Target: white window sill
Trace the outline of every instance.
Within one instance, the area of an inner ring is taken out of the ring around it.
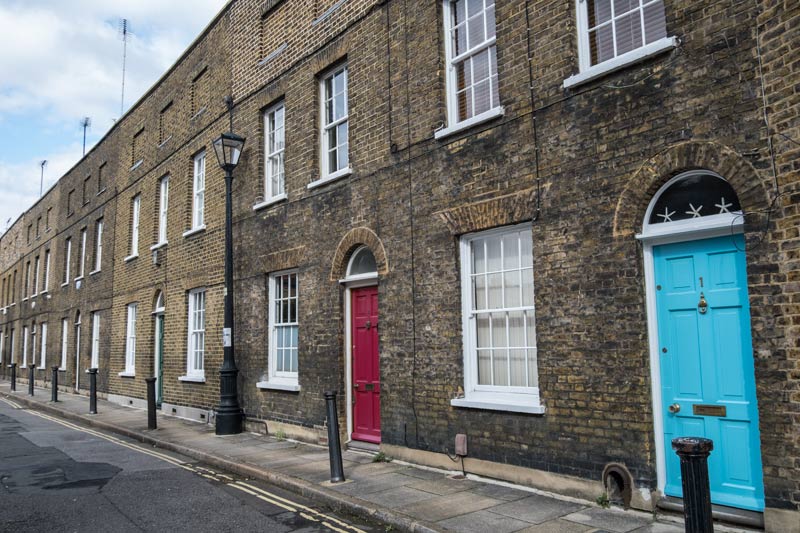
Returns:
[[[511,401],[504,399],[492,399],[485,396],[481,395],[473,398],[460,398],[452,399],[450,404],[456,407],[491,410],[532,414],[543,414],[545,411],[545,406],[541,405],[531,396],[524,395],[524,398],[515,401]]]
[[[264,201],[263,201],[256,204],[251,208],[255,211],[265,208],[287,199],[287,195],[284,193],[279,195],[278,195]]]
[[[93,276],[101,272],[101,271],[99,268],[98,270],[94,270],[89,273],[90,276]]]
[[[161,149],[163,147],[171,140],[172,136],[171,134],[170,136],[169,136],[159,144],[158,143],[157,149]]]
[[[65,372],[68,370],[64,367],[59,367],[58,370],[58,372]]]
[[[158,243],[157,243],[153,245],[150,247],[150,251],[154,251],[159,249],[167,245],[169,243],[166,241]]]
[[[315,181],[308,184],[306,188],[311,189],[321,186],[349,175],[352,173],[352,169],[348,167],[337,171]]]
[[[179,381],[184,382],[205,383],[206,381],[205,377],[199,376],[181,376],[177,378]]]
[[[73,281],[77,283],[78,282],[83,280],[84,278],[84,276],[78,276],[80,277],[76,277]]]
[[[138,252],[137,254],[133,254],[124,258],[124,262],[126,262],[126,263],[138,258]]]
[[[130,171],[133,171],[143,164],[143,159],[141,159],[134,163],[130,169]]]
[[[439,130],[434,133],[434,138],[438,140],[467,129],[479,124],[504,115],[504,108],[500,106],[477,115],[465,120]]]
[[[564,80],[563,85],[564,88],[571,88],[596,79],[605,75],[673,48],[677,47],[679,43],[677,37],[666,37],[659,40],[589,68]]]
[[[194,114],[190,119],[192,121],[196,119],[200,116],[206,111],[206,107],[203,107]]]
[[[26,302],[28,301],[28,297],[26,297],[22,299],[22,302]]]
[[[181,235],[185,238],[198,234],[205,231],[206,229],[206,225],[204,224],[202,225],[191,229],[186,231]]]
[[[276,390],[293,392],[297,392],[301,390],[301,388],[298,383],[285,382],[264,381],[256,383],[256,387],[260,389]]]
[[[63,288],[69,286],[69,282],[65,282],[61,284],[62,289]]]
[[[122,372],[118,373],[118,376],[124,378],[135,378],[135,372]]]

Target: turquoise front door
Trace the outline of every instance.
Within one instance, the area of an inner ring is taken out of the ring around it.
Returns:
[[[705,437],[713,440],[714,448],[708,460],[712,503],[762,512],[764,505],[760,445],[743,236],[737,235],[658,246],[653,249],[655,276],[663,418],[666,455],[666,495],[682,497],[679,459],[670,446],[673,438],[687,436]]]

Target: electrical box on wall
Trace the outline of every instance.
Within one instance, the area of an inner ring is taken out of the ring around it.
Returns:
[[[457,434],[455,438],[455,455],[460,456],[467,456],[467,438],[466,434]]]

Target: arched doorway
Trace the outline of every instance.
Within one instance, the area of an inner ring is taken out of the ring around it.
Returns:
[[[345,285],[346,319],[345,335],[346,357],[347,404],[352,407],[348,410],[348,433],[352,440],[378,444],[381,436],[380,401],[380,376],[378,330],[379,319],[378,304],[378,275],[376,261],[372,251],[366,246],[360,246],[352,252],[347,266],[345,278],[339,281]]]
[[[709,473],[712,504],[763,512],[764,501],[745,251],[741,207],[735,191],[727,181],[713,172],[699,170],[680,174],[663,185],[650,202],[639,239],[643,242],[658,479],[659,489],[667,496],[682,498],[679,461],[671,446],[671,439],[683,436],[705,437],[714,440],[714,450],[709,458]]]
[[[153,375],[156,379],[155,389],[156,399],[156,406],[160,409],[163,399],[163,376],[164,360],[163,362],[165,308],[164,295],[162,291],[158,291],[155,301],[153,313],[154,319],[154,339],[155,344],[154,349],[154,370]]]

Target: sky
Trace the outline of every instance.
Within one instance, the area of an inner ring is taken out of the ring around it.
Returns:
[[[48,189],[82,157],[83,129],[80,123],[84,117],[92,118],[86,141],[86,152],[109,130],[120,115],[123,43],[118,30],[120,18],[128,18],[133,33],[127,45],[124,109],[128,110],[176,60],[225,4],[224,0],[0,0],[0,166],[0,233],[39,198],[42,159],[49,161],[44,169],[44,191]]]

